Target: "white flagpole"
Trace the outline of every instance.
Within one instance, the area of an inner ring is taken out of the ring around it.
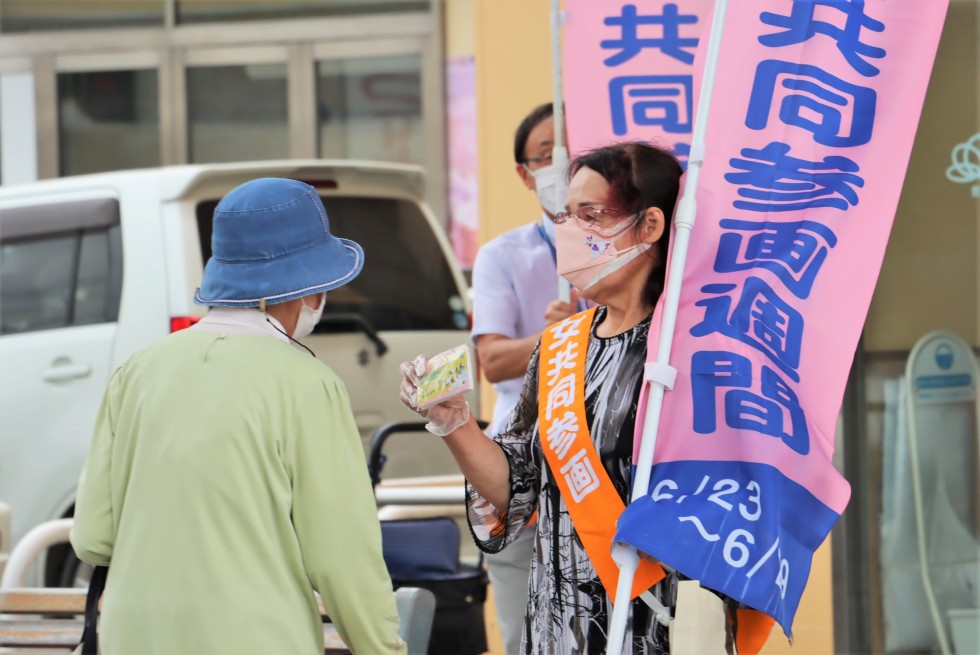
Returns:
[[[560,6],[560,0],[551,0],[552,55],[553,67],[553,101],[554,141],[552,155],[552,163],[557,170],[556,181],[556,195],[564,204],[567,194],[567,185],[566,174],[568,166],[568,153],[564,143],[565,131],[565,122],[563,96],[561,31],[562,27],[562,14]],[[558,296],[561,301],[568,302],[570,298],[570,284],[559,275],[558,282]]]
[[[681,287],[690,236],[695,221],[698,180],[705,153],[705,133],[714,87],[714,82],[728,0],[716,0],[708,44],[707,56],[694,124],[694,128],[683,193],[680,199],[674,223],[675,230],[671,264],[667,277],[667,284],[657,357],[654,368],[663,371],[670,369],[669,363]],[[631,502],[646,495],[648,491],[665,387],[664,376],[659,374],[658,379],[650,380],[650,390],[638,457],[636,478],[633,483]],[[635,548],[622,544],[614,544],[613,555],[620,567],[620,572],[607,646],[607,655],[618,655],[622,652],[632,586],[639,559]]]

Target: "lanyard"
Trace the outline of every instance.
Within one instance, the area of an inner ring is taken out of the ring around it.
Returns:
[[[549,238],[546,231],[539,221],[536,226],[538,233],[548,246],[551,253],[556,266],[557,266],[557,254],[555,245]]]

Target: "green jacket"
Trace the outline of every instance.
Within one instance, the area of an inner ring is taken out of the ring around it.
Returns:
[[[288,344],[268,336],[225,335],[189,330],[174,334],[134,356],[115,373],[105,395],[78,490],[71,544],[82,561],[110,566],[99,634],[103,655],[323,654],[323,628],[313,592],[317,590],[330,617],[355,654],[405,653],[390,579],[381,554],[380,527],[362,448],[344,385],[326,365]]]

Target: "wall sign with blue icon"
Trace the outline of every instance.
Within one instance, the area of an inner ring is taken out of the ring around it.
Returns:
[[[952,402],[973,400],[976,396],[976,387],[974,355],[971,347],[958,336],[947,332],[933,332],[922,339],[917,346],[915,356],[910,358],[909,370],[911,374],[913,401],[919,403]]]

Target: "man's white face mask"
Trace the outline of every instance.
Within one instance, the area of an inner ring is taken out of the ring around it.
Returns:
[[[306,304],[305,300],[301,300],[300,312],[292,336],[293,339],[300,340],[311,334],[315,327],[320,322],[325,305],[326,298],[325,294],[320,294],[320,299],[319,306],[315,308],[311,307]]]
[[[561,173],[554,164],[546,165],[533,171],[525,165],[525,169],[535,178],[535,193],[541,205],[549,214],[554,215],[564,209],[564,198],[558,198],[557,176]]]

